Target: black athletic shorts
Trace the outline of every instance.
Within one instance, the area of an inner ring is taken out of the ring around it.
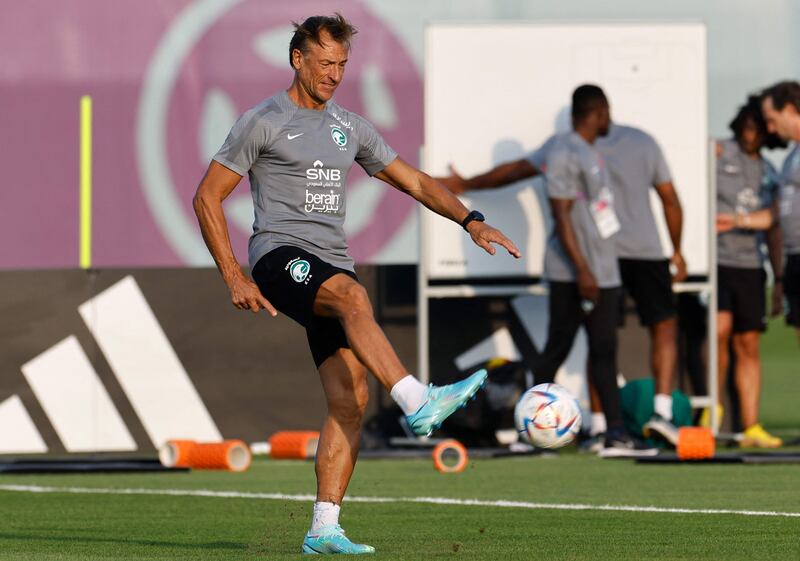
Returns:
[[[318,316],[313,313],[314,302],[320,286],[331,277],[341,273],[358,280],[353,272],[333,266],[305,250],[290,246],[282,246],[271,251],[260,259],[252,269],[251,274],[262,294],[282,313],[288,316],[306,328],[309,346],[317,368],[340,348],[350,348],[343,328],[337,319]]]
[[[643,326],[652,326],[677,315],[676,301],[672,289],[672,281],[668,260],[653,260],[618,258],[619,266],[622,282],[625,290],[635,302],[640,322]]]
[[[788,254],[784,274],[784,294],[788,303],[788,309],[786,313],[786,324],[800,328],[800,254],[793,255]]]
[[[724,266],[720,265],[718,269],[718,291],[717,296],[718,310],[731,312],[733,316],[733,333],[741,333],[751,331],[765,331],[767,323],[766,313],[765,290],[766,274],[763,269],[756,269]]]

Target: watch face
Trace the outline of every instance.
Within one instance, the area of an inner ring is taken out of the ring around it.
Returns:
[[[483,214],[478,211],[472,210],[467,216],[462,223],[462,227],[466,228],[469,223],[473,221],[477,221],[484,222],[485,220]]]

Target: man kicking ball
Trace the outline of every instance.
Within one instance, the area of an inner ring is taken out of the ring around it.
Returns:
[[[306,327],[309,346],[319,372],[328,407],[316,458],[317,493],[310,530],[303,541],[303,553],[374,553],[372,546],[351,543],[338,522],[339,510],[357,459],[362,419],[368,398],[366,372],[372,372],[402,409],[413,433],[427,436],[455,411],[466,403],[485,381],[487,374],[483,369],[462,381],[442,387],[426,387],[406,371],[375,319],[366,292],[356,277],[344,235],[346,175],[355,160],[368,173],[405,192],[435,212],[462,225],[477,245],[494,255],[494,242],[519,259],[519,249],[499,231],[486,224],[480,212],[467,210],[445,187],[399,158],[368,121],[330,100],[344,75],[352,37],[357,31],[338,13],[334,17],[314,16],[297,25],[289,46],[289,61],[296,74],[290,87],[265,100],[242,115],[211,162],[193,200],[203,237],[230,291],[235,307],[256,312],[263,308],[274,316],[280,311]],[[254,283],[242,273],[232,250],[222,203],[247,173],[255,207],[254,232],[249,241],[249,260]]]

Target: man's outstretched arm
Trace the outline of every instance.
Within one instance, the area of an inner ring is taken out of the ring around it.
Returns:
[[[193,198],[193,205],[204,240],[230,292],[233,305],[240,309],[248,309],[257,313],[261,308],[265,309],[273,316],[277,315],[277,311],[261,293],[257,286],[243,274],[233,252],[222,205],[222,201],[231,193],[241,179],[241,176],[215,161],[212,161]]]
[[[440,183],[421,171],[408,164],[398,157],[374,176],[408,194],[434,212],[459,224],[468,216],[469,210],[447,189]],[[490,244],[494,243],[502,246],[512,255],[517,258],[521,256],[520,252],[513,242],[498,230],[483,222],[473,221],[468,224],[467,229],[474,242],[494,256],[496,249]]]
[[[451,176],[435,178],[452,192],[458,194],[472,190],[491,189],[501,187],[525,179],[539,175],[540,171],[525,158],[501,164],[482,174],[469,178],[465,178],[458,173],[451,164],[450,169]]]

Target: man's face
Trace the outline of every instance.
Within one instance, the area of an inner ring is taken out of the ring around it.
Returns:
[[[610,108],[608,104],[603,104],[593,112],[593,117],[596,121],[597,132],[598,136],[602,137],[607,136],[611,122],[610,113]]]
[[[296,48],[292,54],[292,61],[295,68],[300,85],[316,103],[323,104],[331,99],[336,89],[342,80],[349,53],[346,46],[333,40],[329,33],[323,30],[320,36],[322,45],[312,42],[307,42],[307,52],[304,54]]]
[[[756,154],[763,146],[765,139],[755,122],[751,119],[747,119],[740,132],[738,141],[743,151],[748,154]]]
[[[771,97],[765,97],[762,102],[762,112],[769,132],[776,134],[784,140],[799,140],[792,138],[793,131],[795,124],[800,118],[794,106],[790,103],[786,103],[782,110],[778,111],[774,106],[773,101]]]

